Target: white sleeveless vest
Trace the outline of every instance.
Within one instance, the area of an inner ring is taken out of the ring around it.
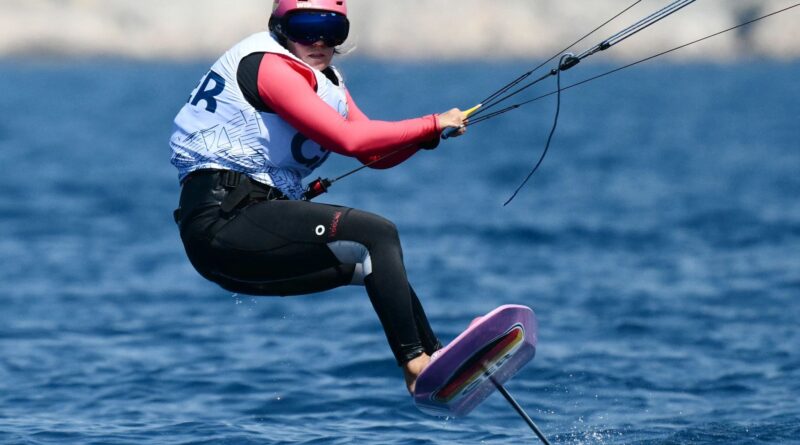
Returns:
[[[317,95],[346,119],[348,111],[344,84],[338,72],[334,71],[339,81],[337,86],[321,72],[304,63],[284,48],[266,31],[250,36],[229,50],[212,66],[176,117],[170,143],[173,152],[171,162],[179,171],[181,181],[190,173],[199,169],[227,169],[244,173],[255,180],[278,188],[291,199],[300,199],[303,192],[302,180],[326,160],[330,152],[301,134],[276,114],[258,111],[247,102],[237,82],[237,72],[241,60],[251,54],[260,52],[280,54],[301,62],[315,73],[317,84]]]

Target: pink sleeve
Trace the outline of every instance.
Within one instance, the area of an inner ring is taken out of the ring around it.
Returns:
[[[348,120],[353,121],[360,121],[369,120],[369,118],[366,114],[362,112],[355,102],[350,94],[349,90],[345,90],[346,94],[348,103]]]
[[[362,164],[369,164],[369,168],[380,169],[387,169],[400,164],[410,158],[421,149],[417,146],[413,146],[402,149],[396,153],[390,155],[386,155],[385,159],[381,159],[382,155],[378,154],[365,156],[361,155],[357,157]],[[349,90],[346,90],[348,105],[348,120],[353,121],[364,121],[369,119],[358,107],[350,94]]]
[[[421,143],[437,138],[439,132],[435,115],[394,122],[370,120],[351,102],[350,116],[347,120],[318,97],[315,91],[315,80],[312,72],[306,67],[286,57],[273,54],[265,54],[259,67],[258,82],[259,95],[265,104],[300,132],[327,149],[344,155],[357,157],[363,162],[407,146],[415,147]],[[416,148],[409,148],[409,156],[416,152]],[[399,164],[391,161],[391,165],[380,165],[384,167]],[[397,158],[404,157],[398,153]]]

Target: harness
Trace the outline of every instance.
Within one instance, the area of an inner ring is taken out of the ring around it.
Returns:
[[[223,218],[229,218],[241,209],[258,202],[289,199],[278,189],[256,181],[245,174],[229,170],[223,170],[201,169],[191,173],[184,180],[182,186],[185,190],[179,208],[175,210],[173,215],[176,223],[182,226],[184,222],[188,222],[201,212],[206,211],[210,207],[218,206]]]

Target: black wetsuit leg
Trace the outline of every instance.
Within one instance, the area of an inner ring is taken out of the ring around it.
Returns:
[[[202,275],[233,292],[255,295],[298,295],[322,291],[351,283],[356,265],[341,262],[329,246],[342,240],[365,246],[373,271],[363,280],[371,302],[383,326],[391,348],[400,365],[424,352],[431,353],[441,347],[430,326],[418,298],[408,284],[397,230],[393,223],[377,215],[350,208],[300,201],[274,200],[251,204],[230,217],[223,216],[217,207],[210,205],[181,224],[182,239],[191,262]]]
[[[419,336],[426,354],[431,355],[436,351],[442,348],[443,346],[436,336],[431,327],[421,303],[413,288],[409,287],[412,299],[412,305]]]

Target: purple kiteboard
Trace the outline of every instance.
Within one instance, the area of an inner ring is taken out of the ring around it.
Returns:
[[[473,321],[468,328],[444,348],[433,354],[431,362],[418,377],[413,397],[418,408],[424,412],[437,416],[456,417],[465,416],[490,395],[494,389],[500,389],[506,395],[502,385],[535,356],[537,337],[537,324],[534,313],[529,307],[518,305],[504,305]]]

